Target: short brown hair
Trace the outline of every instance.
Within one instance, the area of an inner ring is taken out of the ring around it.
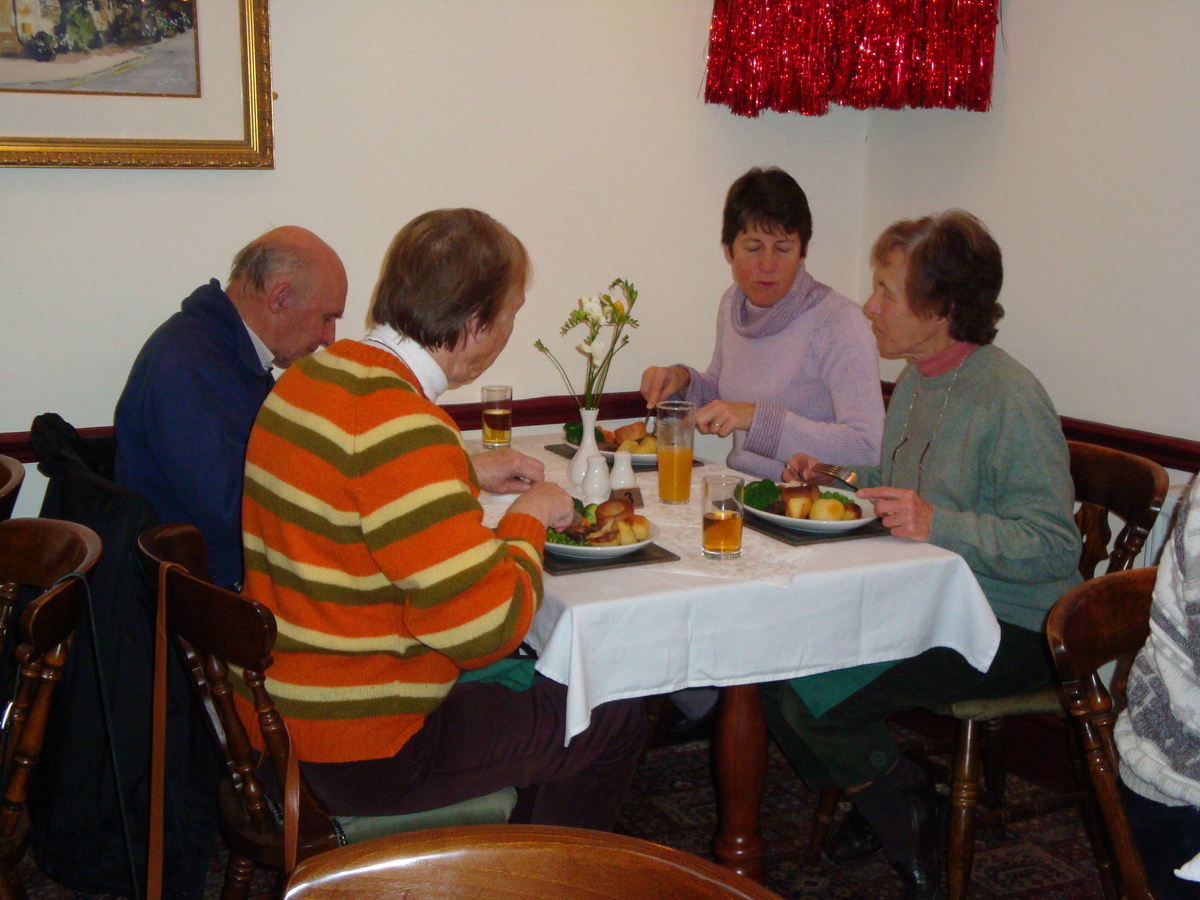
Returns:
[[[416,217],[399,231],[385,255],[369,315],[373,322],[389,325],[428,349],[453,349],[465,337],[468,324],[491,325],[501,310],[504,299],[515,289],[526,286],[531,268],[526,248],[507,228],[482,211],[462,208],[434,210]]]
[[[728,190],[723,215],[721,243],[731,248],[738,235],[752,227],[769,232],[798,235],[801,243],[801,256],[805,255],[813,233],[812,216],[805,193],[792,176],[778,167],[762,168],[754,167],[737,179]]]
[[[949,319],[949,333],[952,338],[981,345],[990,344],[998,332],[996,324],[1005,313],[998,299],[1003,279],[1003,268],[1000,248],[983,223],[976,217],[962,210],[951,210],[937,215],[893,223],[876,240],[871,253],[872,264],[882,266],[893,250],[899,250],[905,255],[907,267],[905,291],[914,313],[924,318],[945,317]]]

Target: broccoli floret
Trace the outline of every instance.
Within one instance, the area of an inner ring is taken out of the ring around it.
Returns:
[[[781,499],[782,495],[780,486],[771,480],[765,479],[747,484],[744,489],[744,502],[753,508],[763,510],[771,503]]]
[[[581,443],[583,424],[579,421],[567,423],[563,426],[564,436],[566,443],[577,446]],[[599,427],[595,427],[594,432],[596,443],[604,443],[606,439],[605,435]]]

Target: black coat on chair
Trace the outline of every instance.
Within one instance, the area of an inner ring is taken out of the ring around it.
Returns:
[[[78,522],[98,532],[104,549],[90,579],[96,641],[86,614],[77,629],[70,660],[54,702],[43,750],[28,799],[35,862],[53,879],[78,891],[134,896],[133,876],[141,894],[145,885],[150,769],[151,701],[154,650],[152,610],[156,589],[148,583],[136,546],[138,535],[158,520],[147,500],[110,480],[115,442],[85,440],[55,413],[35,418],[30,438],[42,473],[50,479],[40,515]],[[179,662],[168,667],[168,731],[165,812],[165,897],[200,898],[217,828],[216,788],[221,774],[209,733],[193,703],[185,672]],[[125,800],[133,862],[131,868],[118,799],[118,780]],[[110,706],[113,735],[110,743],[101,705],[102,683]],[[116,749],[116,774],[109,748]]]

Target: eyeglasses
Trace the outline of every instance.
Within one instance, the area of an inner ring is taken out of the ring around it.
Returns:
[[[946,391],[941,409],[931,437],[925,446],[918,460],[918,475],[916,493],[920,495],[926,458],[933,443],[937,438],[954,386],[961,371],[963,359],[955,368],[953,377]],[[896,456],[900,448],[909,442],[909,424],[916,399],[920,382],[914,388],[905,417],[901,439],[897,444],[892,453],[888,477],[885,483],[892,484]]]
[[[923,475],[926,458],[932,446],[932,438],[925,446],[921,453],[918,462],[918,476],[917,480],[916,493],[920,496]],[[894,474],[895,460],[899,449],[909,442],[909,437],[906,433],[893,450],[889,471],[888,484],[892,484],[892,475]]]

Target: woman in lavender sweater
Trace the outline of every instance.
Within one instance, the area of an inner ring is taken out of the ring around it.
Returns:
[[[723,216],[722,245],[735,281],[720,300],[716,345],[710,366],[704,373],[683,364],[645,369],[640,388],[650,407],[676,395],[697,403],[697,429],[723,437],[734,434],[728,466],[764,478],[778,479],[783,463],[798,450],[840,465],[878,465],[884,412],[881,395],[876,344],[861,307],[814,279],[803,266],[812,232],[812,220],[806,196],[795,180],[783,170],[753,168],[734,182],[728,193]]]

